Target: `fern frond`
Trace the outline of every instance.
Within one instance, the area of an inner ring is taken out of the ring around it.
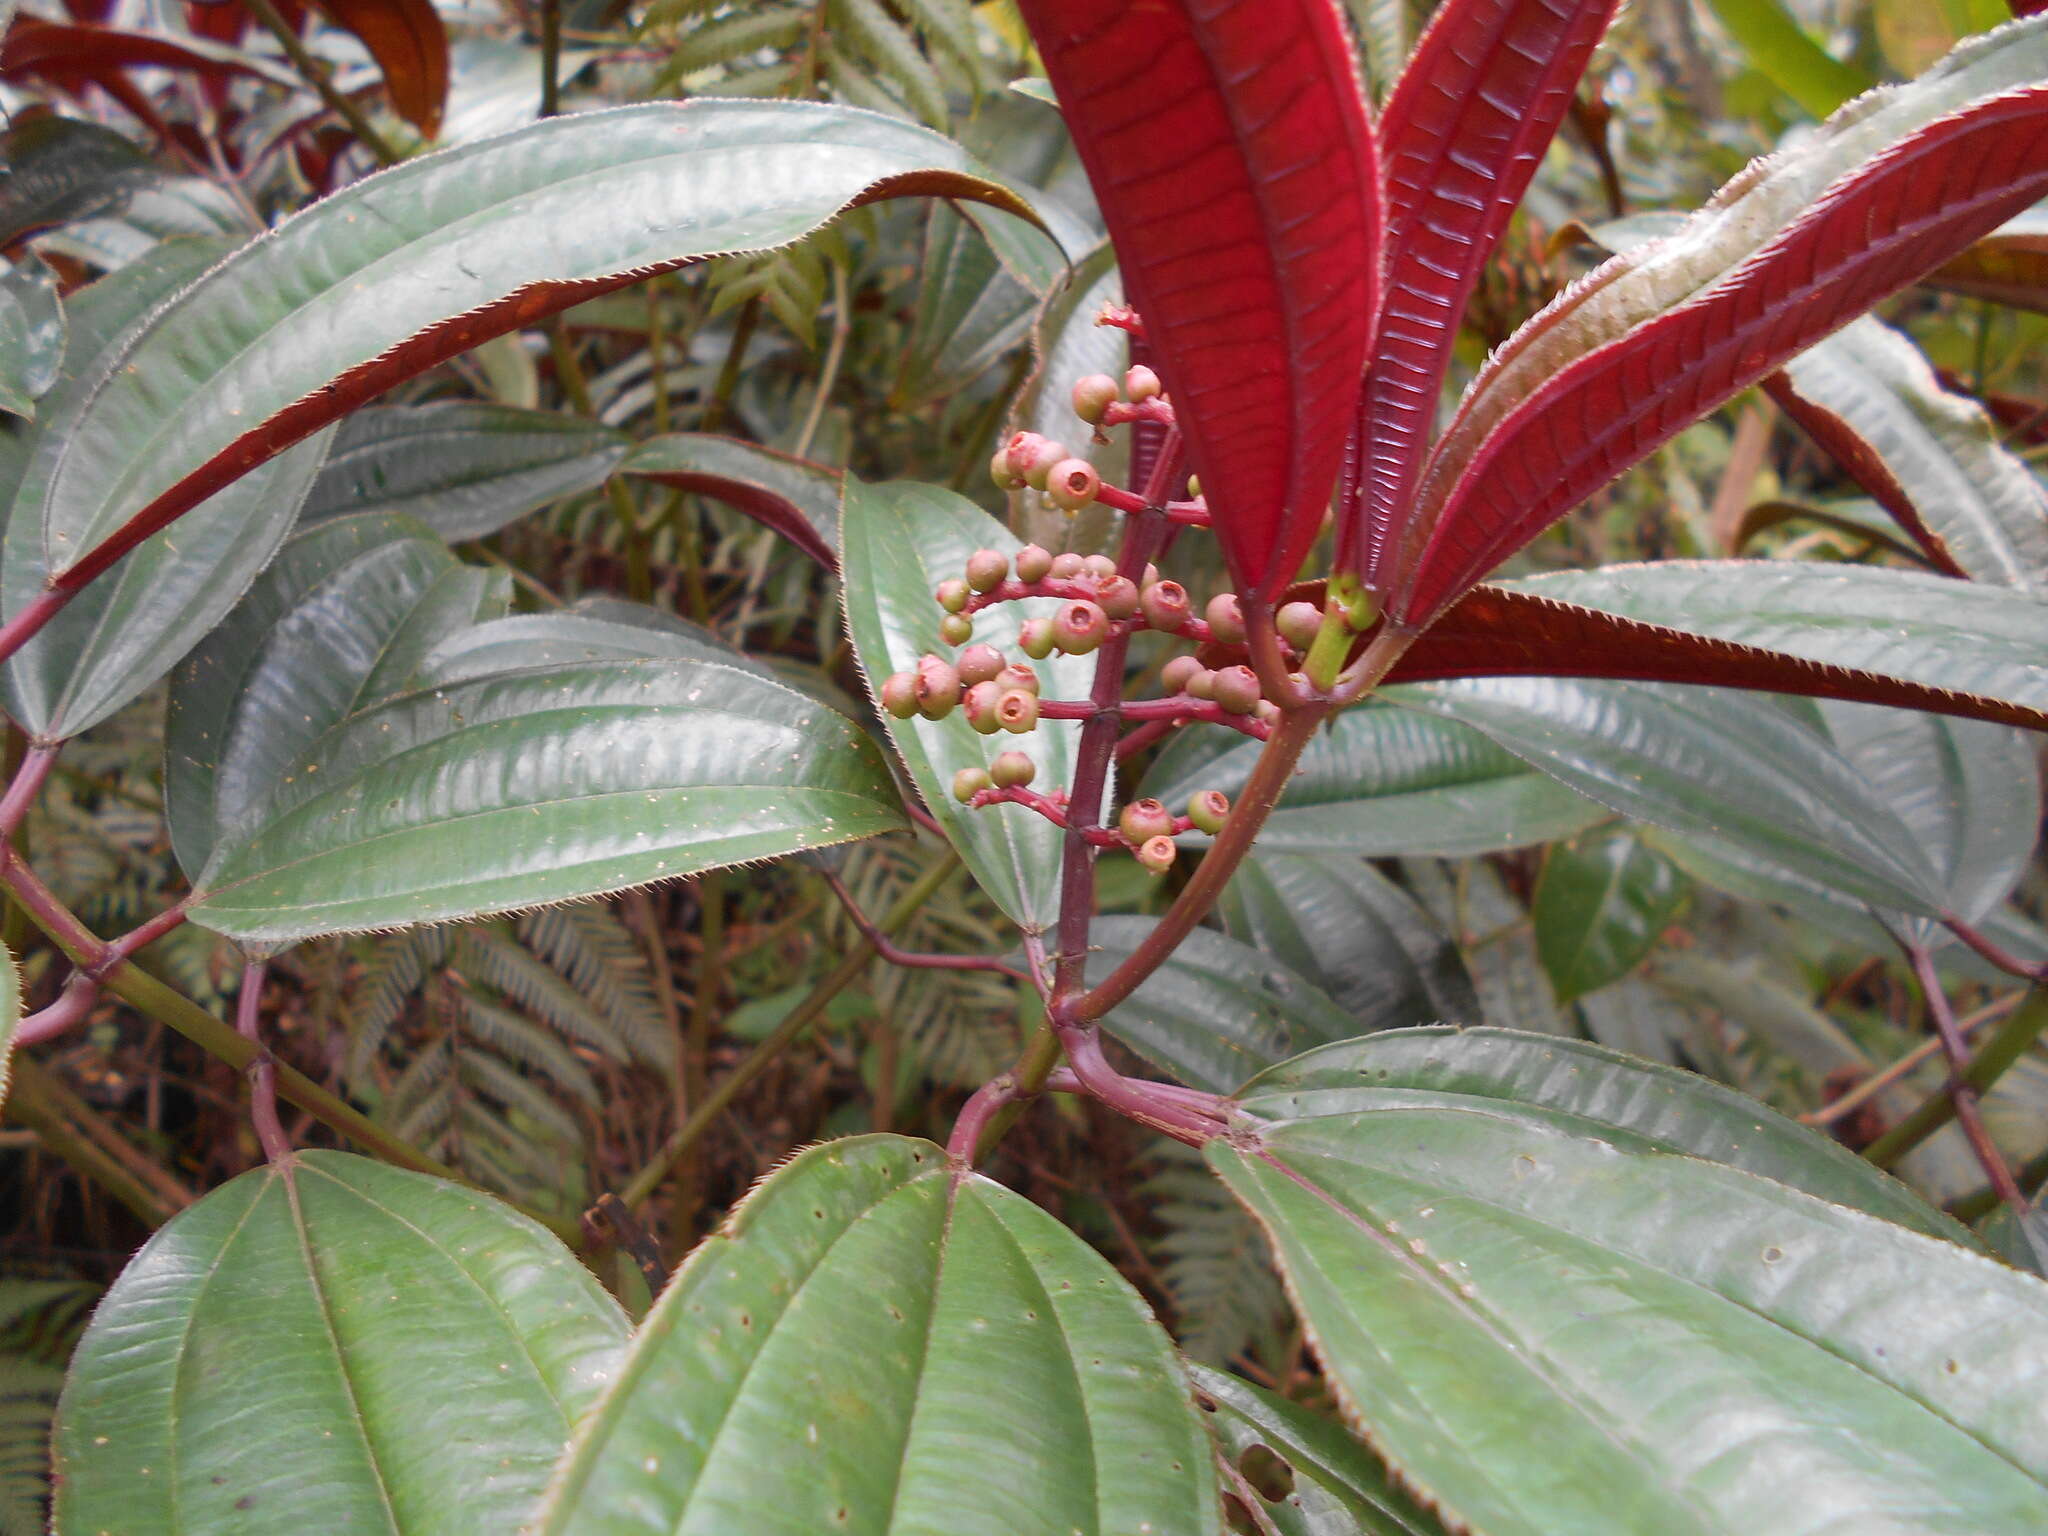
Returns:
[[[64,1375],[62,1368],[25,1356],[0,1353],[0,1536],[39,1536],[46,1528],[50,1429]]]
[[[1170,1142],[1159,1149],[1158,1170],[1144,1185],[1164,1234],[1151,1242],[1157,1267],[1175,1310],[1180,1348],[1193,1359],[1220,1366],[1249,1349],[1271,1356],[1285,1299],[1255,1221],[1208,1170],[1194,1150]]]
[[[487,1051],[474,1050],[463,1053],[460,1071],[464,1086],[473,1092],[485,1094],[523,1118],[551,1140],[570,1148],[582,1141],[582,1128],[543,1088],[504,1059]],[[465,1112],[473,1108],[473,1101],[464,1103]]]
[[[344,1072],[350,1083],[362,1083],[388,1035],[432,967],[443,962],[448,942],[444,930],[426,927],[373,940],[362,982],[344,1015],[347,1043]]]
[[[584,903],[543,909],[518,917],[515,927],[520,941],[558,972],[611,1022],[636,1058],[666,1070],[672,1065],[673,1046],[642,946],[628,928],[601,903]]]
[[[581,1041],[608,1058],[623,1063],[633,1054],[612,1023],[591,1006],[588,1000],[558,972],[512,939],[506,927],[478,925],[464,930],[456,962],[459,971],[474,983],[481,983],[562,1034]]]
[[[476,1044],[488,1047],[489,1052],[536,1073],[595,1111],[603,1101],[591,1072],[560,1039],[524,1015],[471,993],[462,998],[464,1025]]]

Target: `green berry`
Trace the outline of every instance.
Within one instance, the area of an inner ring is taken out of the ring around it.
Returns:
[[[1322,611],[1314,604],[1303,601],[1295,601],[1283,605],[1275,615],[1275,627],[1282,638],[1297,651],[1306,652],[1314,642],[1321,628],[1323,617]]]
[[[965,581],[954,578],[943,582],[935,589],[935,598],[940,607],[948,613],[957,614],[964,612],[972,595]]]
[[[1042,660],[1051,654],[1054,648],[1054,632],[1052,620],[1045,618],[1036,618],[1024,621],[1019,632],[1019,648],[1031,659]]]
[[[1174,817],[1162,802],[1152,797],[1131,802],[1124,807],[1119,818],[1119,829],[1126,840],[1135,847],[1155,837],[1170,837],[1174,830]]]
[[[978,793],[992,786],[992,777],[989,771],[980,768],[968,767],[958,770],[952,781],[952,792],[956,800],[964,804],[971,802]]]
[[[1044,580],[1050,571],[1054,558],[1046,549],[1031,543],[1019,549],[1014,559],[1015,574],[1020,582],[1031,584]]]
[[[918,713],[917,676],[908,670],[890,675],[884,682],[880,696],[883,709],[894,718],[907,719]]]
[[[1211,789],[1196,792],[1190,797],[1186,813],[1196,829],[1213,836],[1221,831],[1230,810],[1229,798],[1220,791]]]
[[[1006,445],[996,450],[990,461],[990,475],[993,482],[998,488],[1007,491],[1025,489],[1025,481],[1011,466],[1008,448]]]
[[[1091,425],[1099,425],[1108,407],[1119,398],[1119,389],[1115,380],[1104,374],[1092,374],[1077,380],[1073,386],[1071,396],[1073,409],[1078,417]]]
[[[1036,775],[1035,761],[1025,752],[1012,749],[998,754],[989,765],[988,773],[997,787],[1027,787]]]
[[[1199,668],[1185,678],[1182,691],[1194,698],[1204,700],[1212,700],[1214,696],[1214,688],[1216,673],[1205,668]]]
[[[983,548],[973,552],[966,563],[965,577],[968,587],[977,593],[986,593],[1000,585],[1009,574],[1009,559],[997,550]]]
[[[940,622],[940,634],[945,643],[956,647],[967,644],[973,638],[974,628],[972,619],[966,614],[947,614]]]

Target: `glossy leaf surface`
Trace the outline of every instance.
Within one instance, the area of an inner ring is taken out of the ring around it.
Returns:
[[[1381,211],[1376,154],[1339,8],[1329,0],[1177,0],[1105,10],[1091,0],[1022,0],[1021,6],[1107,222],[1125,284],[1170,395],[1238,590],[1268,596],[1291,579],[1320,527],[1371,341],[1378,304]]]
[[[852,721],[747,669],[706,662],[649,660],[600,662],[506,673],[401,696],[334,726],[281,774],[268,801],[215,848],[199,879],[193,919],[247,943],[281,943],[319,934],[426,922],[563,901],[880,833],[902,825],[896,794],[876,746]]]
[[[1384,1466],[1346,1433],[1342,1425],[1226,1372],[1193,1364],[1188,1368],[1220,1455],[1234,1466],[1253,1465],[1254,1448],[1261,1448],[1288,1470],[1292,1487],[1283,1498],[1264,1497],[1266,1489],[1254,1487],[1260,1513],[1278,1536],[1443,1536],[1445,1527],[1396,1487]]]
[[[1588,835],[1553,847],[1545,859],[1532,908],[1539,955],[1560,1003],[1568,1003],[1628,974],[1645,958],[1686,903],[1689,883],[1671,862],[1626,829]]]
[[[596,488],[625,455],[628,445],[623,435],[583,419],[480,401],[463,400],[361,410],[344,420],[301,515],[304,522],[369,510],[416,517],[450,543],[482,537],[552,501]]]
[[[913,668],[922,654],[954,655],[938,634],[943,613],[932,596],[939,582],[959,577],[969,554],[981,547],[1013,554],[1020,542],[964,498],[936,487],[904,482],[870,485],[847,476],[841,529],[847,623],[857,658],[872,696],[891,673]],[[1042,721],[1028,738],[977,735],[958,709],[941,721],[882,719],[918,793],[988,895],[1027,932],[1047,932],[1057,920],[1059,862],[1063,833],[1033,811],[1010,804],[969,811],[950,795],[951,778],[962,767],[984,767],[1003,751],[1021,745],[1034,758],[1040,784],[1070,784],[1080,723]],[[1049,614],[1058,606],[1053,598],[1001,604],[975,616],[975,641],[1015,655],[1017,627],[1027,618]],[[1034,665],[1044,698],[1086,698],[1094,675],[1092,659],[1055,654]]]
[[[1168,1340],[1135,1293],[1100,1256],[1031,1202],[973,1174],[955,1174],[936,1145],[887,1135],[816,1145],[779,1169],[690,1257],[641,1328],[620,1378],[582,1428],[555,1480],[539,1529],[550,1533],[805,1536],[821,1531],[979,1536],[1117,1536],[1148,1529],[1162,1536],[1208,1536],[1220,1528],[1208,1443]],[[766,1485],[766,1468],[802,1470]]]
[[[1396,537],[1435,428],[1441,391],[1466,301],[1572,101],[1580,76],[1616,8],[1615,0],[1465,0],[1440,7],[1401,75],[1380,121],[1387,209],[1385,293],[1373,354],[1361,395],[1353,464],[1349,464],[1338,560],[1375,584],[1390,540]]]
[[[1189,1085],[1216,1093],[1229,1093],[1261,1069],[1315,1046],[1353,1036],[1372,1022],[1356,1019],[1297,971],[1250,946],[1207,929],[1196,928],[1126,1001],[1104,1017],[1103,1024],[1133,1050]],[[1090,929],[1089,981],[1096,982],[1127,957],[1157,924],[1147,917],[1100,916]]]
[[[1823,118],[1874,83],[1867,73],[1834,57],[1802,28],[1780,0],[1709,0],[1712,11],[1756,68],[1815,118]]]
[[[723,501],[784,535],[828,570],[838,569],[838,531],[841,476],[838,471],[750,443],[711,434],[676,434],[653,438],[635,447],[620,467],[621,471]]]
[[[1399,681],[1486,676],[1583,676],[1658,682],[1694,682],[1890,705],[2048,730],[2048,649],[2041,626],[2048,607],[2022,593],[1918,573],[1857,566],[1758,561],[1673,561],[1525,578],[1474,589],[1416,642],[1390,675]]]
[[[526,1521],[576,1422],[618,1368],[629,1328],[623,1314],[568,1250],[539,1226],[479,1192],[344,1154],[316,1150],[242,1176],[182,1212],[150,1239],[100,1305],[74,1359],[56,1425],[57,1530],[268,1535],[310,1521],[330,1531],[502,1534]]]
[[[1258,1145],[1211,1142],[1210,1162],[1267,1226],[1313,1339],[1350,1414],[1409,1486],[1438,1501],[1448,1517],[1500,1536],[1831,1531],[1857,1527],[2021,1533],[2048,1519],[2048,1426],[2039,1409],[2038,1378],[2048,1363],[2048,1289],[1958,1246],[1814,1196],[1739,1165],[1668,1150],[1595,1103],[1569,1114],[1511,1092],[1440,1092],[1426,1059],[1418,1080],[1400,1061],[1359,1058],[1341,1069],[1359,1088],[1252,1095],[1245,1105]],[[1724,1092],[1680,1073],[1643,1068],[1660,1079],[1658,1113],[1683,1117]],[[1455,1072],[1460,1037],[1443,1035],[1436,1056]],[[1399,1051],[1414,1038],[1380,1036],[1361,1045]],[[1809,1135],[1815,1165],[1840,1151]]]
[[[57,115],[24,116],[11,123],[0,137],[0,149],[12,174],[0,183],[0,241],[10,244],[24,235],[89,216],[119,204],[131,191],[156,179],[156,173],[142,154],[122,135],[99,124]]]
[[[889,396],[898,409],[932,403],[974,386],[1001,363],[1004,356],[1028,331],[1039,307],[1038,294],[1004,271],[997,256],[970,221],[946,204],[935,204],[928,217],[911,332]]]
[[[1772,396],[1944,567],[1979,581],[2019,588],[2039,597],[2048,592],[2048,494],[2026,463],[2002,447],[1994,423],[1977,403],[1943,389],[1930,364],[1908,338],[1866,317],[1791,360]]]
[[[1602,808],[1494,745],[1475,730],[1377,703],[1343,712],[1308,746],[1284,796],[1260,833],[1260,850],[1320,854],[1338,850],[1365,855],[1412,853],[1455,857],[1546,842],[1578,832],[1607,814]],[[1154,763],[1141,792],[1180,805],[1199,788],[1238,792],[1258,756],[1259,744],[1218,734],[1191,737]]]
[[[421,659],[417,675],[421,686],[443,686],[514,670],[553,668],[574,663],[642,658],[666,658],[709,662],[772,675],[763,663],[730,647],[705,628],[647,609],[646,615],[663,623],[643,622],[623,600],[586,602],[561,611],[503,616],[448,635]]]
[[[237,253],[146,326],[79,418],[42,506],[51,569],[78,581],[137,531],[152,531],[255,463],[404,379],[487,338],[661,270],[712,254],[770,249],[799,239],[847,207],[889,195],[940,194],[1026,211],[1018,197],[989,180],[949,141],[916,127],[838,106],[705,100],[559,117],[492,139],[410,161],[322,201]],[[1043,239],[1017,225],[1015,239]]]
[[[353,713],[410,686],[412,669],[438,640],[505,609],[511,593],[504,574],[464,568],[425,528],[409,519],[375,513],[328,521],[293,538],[231,613],[174,672],[166,718],[166,812],[179,862],[191,878],[205,868],[219,840],[257,815],[317,740]]]
[[[106,718],[164,674],[229,609],[284,539],[325,451],[325,434],[284,454],[198,508],[174,538],[153,537],[67,607],[6,664],[8,711],[29,732],[52,739],[69,737]],[[178,240],[76,294],[70,302],[66,363],[58,384],[39,402],[37,429],[16,445],[22,468],[7,480],[11,503],[0,566],[0,604],[13,613],[45,587],[40,504],[57,462],[88,405],[93,386],[123,347],[123,337],[158,304],[218,257],[219,247],[211,241]]]
[[[1939,873],[1913,834],[1834,747],[1812,706],[1725,690],[1562,679],[1506,678],[1436,685],[1409,698],[1417,707],[1438,711],[1483,731],[1496,743],[1614,809],[1652,823],[1725,838],[1879,906],[1933,916],[1947,901]]]
[[[2048,60],[2048,32],[2029,20],[1967,45],[1919,81],[1854,102],[1796,151],[1753,165],[1672,236],[1615,257],[1525,326],[1478,379],[1431,462],[1413,528],[1392,573],[1389,611],[1406,622],[1423,623],[1560,515],[1702,414],[1993,228],[2048,190],[2048,90],[2036,85]]]
[[[0,274],[0,409],[32,420],[36,401],[54,385],[65,351],[65,315],[57,295],[53,276],[33,260]]]
[[[1355,1020],[1354,1032],[1436,1022],[1477,1022],[1478,1001],[1454,941],[1414,899],[1361,858],[1259,851],[1239,866],[1219,903],[1219,912],[1232,935],[1289,966],[1320,987]]]

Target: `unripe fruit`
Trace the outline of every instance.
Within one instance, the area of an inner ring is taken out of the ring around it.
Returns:
[[[954,664],[964,684],[971,686],[991,680],[1002,670],[1006,663],[1003,654],[992,646],[982,644],[971,646],[961,653]]]
[[[1213,697],[1218,706],[1227,712],[1235,714],[1248,714],[1254,711],[1261,699],[1260,685],[1256,674],[1248,667],[1239,665],[1218,670],[1214,676]]]
[[[1061,652],[1073,655],[1089,654],[1098,648],[1109,635],[1109,619],[1103,609],[1092,601],[1080,599],[1063,603],[1053,621],[1054,643]]]
[[[1015,664],[1006,666],[995,678],[994,682],[1000,691],[1007,692],[1013,689],[1021,689],[1037,697],[1041,691],[1040,681],[1034,669],[1026,665]]]
[[[995,785],[1006,788],[1028,786],[1036,775],[1035,761],[1025,752],[1013,749],[1002,752],[990,763],[988,772]]]
[[[1054,632],[1052,620],[1045,618],[1036,618],[1025,621],[1019,628],[1019,647],[1025,655],[1035,660],[1042,660],[1051,654],[1054,648]]]
[[[957,671],[936,657],[928,655],[920,659],[916,670],[915,693],[918,712],[933,720],[944,718],[960,702],[962,687]]]
[[[1205,608],[1205,618],[1216,641],[1226,644],[1241,644],[1245,638],[1245,629],[1241,606],[1235,593],[1222,593],[1212,598]]]
[[[940,622],[940,634],[945,643],[957,647],[965,644],[972,639],[974,628],[972,619],[964,614],[947,614]]]
[[[1044,488],[1047,495],[1054,505],[1067,512],[1077,512],[1091,504],[1097,499],[1101,486],[1099,472],[1086,461],[1076,457],[1058,461],[1050,470]]]
[[[1140,601],[1140,593],[1135,583],[1122,576],[1115,576],[1106,581],[1099,590],[1097,600],[1107,615],[1115,620],[1129,619],[1137,613]]]
[[[1170,837],[1174,829],[1174,816],[1158,799],[1147,798],[1131,802],[1124,807],[1119,818],[1119,829],[1126,841],[1136,846],[1156,837]]]
[[[1048,574],[1054,579],[1063,580],[1073,580],[1081,574],[1085,566],[1084,558],[1076,552],[1062,552],[1054,557]]]
[[[1153,875],[1163,875],[1170,871],[1176,859],[1178,850],[1172,838],[1165,836],[1158,836],[1149,839],[1138,847],[1135,856],[1140,865]]]
[[[1155,630],[1176,631],[1193,615],[1191,601],[1186,591],[1178,582],[1156,581],[1145,586],[1140,597],[1140,605],[1147,624]]]
[[[1203,700],[1213,700],[1216,672],[1203,668],[1189,674],[1183,684],[1183,691],[1192,697]]]
[[[1164,690],[1169,694],[1178,694],[1186,691],[1189,680],[1196,674],[1205,671],[1197,657],[1190,655],[1178,655],[1169,660],[1162,670],[1161,679]]]
[[[1104,554],[1096,554],[1085,557],[1082,564],[1082,572],[1085,577],[1099,583],[1108,581],[1118,576],[1118,565],[1114,559]]]
[[[1012,467],[1007,444],[996,450],[990,461],[990,476],[996,486],[1006,491],[1025,489],[1025,481]]]
[[[951,788],[955,799],[964,804],[971,802],[978,793],[991,787],[992,777],[990,772],[981,768],[967,767],[959,770],[954,776]]]
[[[1137,403],[1159,396],[1162,389],[1161,381],[1155,371],[1140,363],[1129,368],[1125,376],[1125,392],[1130,402]]]
[[[1201,499],[1201,490],[1199,476],[1191,474],[1187,477],[1188,496],[1192,499]]]
[[[985,680],[965,690],[961,702],[962,712],[970,727],[980,734],[987,735],[994,734],[1000,727],[995,711],[1002,692],[993,681]]]
[[[1272,700],[1261,699],[1255,711],[1256,719],[1269,726],[1277,726],[1281,718],[1281,710]]]
[[[990,549],[978,549],[969,556],[965,569],[966,584],[976,593],[985,593],[1000,585],[1009,574],[1009,561],[1001,552]]]
[[[895,719],[907,719],[918,713],[917,676],[909,670],[892,674],[884,682],[881,692],[881,703],[884,710]]]
[[[1014,568],[1018,581],[1029,584],[1044,580],[1050,572],[1054,557],[1046,550],[1034,544],[1028,544],[1019,549],[1014,558]]]
[[[953,578],[939,584],[935,591],[935,598],[940,607],[948,613],[955,614],[962,613],[970,602],[971,593],[965,581],[958,578]]]
[[[1155,584],[1161,579],[1161,574],[1155,564],[1148,562],[1145,566],[1139,584],[1141,588]]]
[[[1110,404],[1119,399],[1119,389],[1115,380],[1103,373],[1081,377],[1073,386],[1071,396],[1073,409],[1078,417],[1091,425],[1098,425]]]
[[[1213,836],[1221,831],[1230,810],[1229,798],[1219,790],[1196,791],[1189,799],[1186,814],[1198,830]]]
[[[1064,445],[1035,433],[1019,433],[1012,439],[1009,451],[1011,463],[1016,472],[1028,485],[1041,490],[1046,489],[1048,475],[1056,467],[1073,456]]]
[[[1297,651],[1306,652],[1313,643],[1321,627],[1323,614],[1315,605],[1305,601],[1295,601],[1283,605],[1275,615],[1275,627],[1282,638]]]
[[[995,707],[995,714],[1001,729],[1018,735],[1035,730],[1039,716],[1039,703],[1036,695],[1023,689],[1012,689],[1002,694]]]

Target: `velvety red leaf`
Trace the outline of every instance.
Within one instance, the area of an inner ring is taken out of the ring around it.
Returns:
[[[1346,463],[1340,518],[1339,567],[1360,572],[1375,587],[1394,530],[1408,505],[1428,449],[1443,381],[1466,301],[1572,101],[1577,82],[1617,6],[1617,0],[1453,0],[1437,12],[1396,85],[1379,125],[1387,207],[1386,278],[1378,331]]]
[[[1410,545],[1392,576],[1389,610],[1403,624],[1425,625],[1479,579],[1587,496],[1662,445],[1678,431],[1889,294],[1918,278],[2048,192],[2048,87],[2034,86],[1993,96],[1928,124],[1825,191],[1812,207],[1701,295],[1574,361],[1502,418],[1449,488],[1425,484],[1422,513],[1432,524],[1427,540]]]
[[[1364,371],[1377,306],[1381,217],[1374,143],[1339,8],[1332,0],[1020,0],[1106,220],[1127,294],[1141,315],[1235,581],[1247,595],[1269,594],[1291,578],[1320,528]]]
[[[819,514],[820,498],[829,496],[835,518],[841,473],[830,467],[737,439],[695,434],[671,439],[652,439],[621,464],[619,472],[722,501],[787,538],[828,572],[838,574],[837,522]],[[684,465],[655,457],[666,441],[680,445],[694,461]],[[815,488],[810,509],[790,489],[805,484]],[[778,471],[784,483],[775,483]]]
[[[393,108],[430,140],[437,134],[449,87],[449,46],[443,22],[430,0],[314,0],[323,15],[361,41],[381,70]]]
[[[2048,731],[2048,708],[1837,665],[1827,665],[1755,646],[1691,633],[1525,592],[1481,584],[1462,594],[1403,654],[1384,680],[1392,684],[1503,676],[1572,677],[1717,686],[1893,706]],[[1209,646],[1201,652],[1206,666],[1226,665],[1245,660],[1243,647]],[[1324,583],[1305,581],[1287,590],[1286,601],[1322,602]],[[1354,660],[1373,637],[1369,631],[1353,647]]]
[[[1874,447],[1837,414],[1797,393],[1782,371],[1766,378],[1762,385],[1773,400],[1813,439],[1860,488],[1877,501],[1912,539],[1929,563],[1947,574],[1963,578],[1966,574],[1940,539],[1927,526],[1909,495]]]

